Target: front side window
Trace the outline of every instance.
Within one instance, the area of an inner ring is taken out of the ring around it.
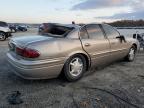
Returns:
[[[102,26],[105,32],[107,37],[110,39],[111,37],[111,39],[115,38],[120,35],[118,31],[111,26],[104,24]]]
[[[89,33],[89,38],[94,39],[104,39],[104,35],[99,25],[97,24],[90,24],[92,25],[87,25],[86,29],[87,28],[88,35]]]

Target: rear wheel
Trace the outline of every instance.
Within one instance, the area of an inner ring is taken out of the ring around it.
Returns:
[[[6,34],[4,32],[0,32],[0,41],[2,41],[6,40]]]
[[[83,76],[83,74],[86,70],[86,62],[85,58],[81,55],[77,54],[79,55],[75,55],[69,58],[65,64],[64,67],[64,74],[67,80],[70,81],[75,81],[79,79]]]
[[[133,45],[130,49],[128,55],[126,56],[126,60],[130,62],[134,61],[136,52],[136,47]]]

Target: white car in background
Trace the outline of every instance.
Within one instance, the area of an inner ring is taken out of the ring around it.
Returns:
[[[13,35],[11,35],[11,30],[9,28],[8,24],[5,22],[0,21],[0,41],[2,41],[7,40],[5,39],[9,37]]]

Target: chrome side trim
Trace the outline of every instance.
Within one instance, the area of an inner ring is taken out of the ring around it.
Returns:
[[[126,50],[129,50],[126,48],[122,48],[124,49],[113,50],[104,52],[102,51],[98,53],[93,53],[95,54],[90,53],[90,55],[94,56],[103,54],[115,52]]]
[[[104,54],[111,53],[111,51],[105,51],[107,52],[100,51],[102,52],[92,54],[91,52],[90,55],[94,56]]]
[[[129,50],[126,48],[122,48],[124,49],[112,50],[110,51],[112,52],[116,52],[120,51]]]

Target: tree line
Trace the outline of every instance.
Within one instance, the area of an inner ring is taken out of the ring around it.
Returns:
[[[144,20],[140,19],[141,20],[123,20],[117,21],[110,23],[106,23],[108,24],[112,25],[110,26],[119,27],[144,27]]]

